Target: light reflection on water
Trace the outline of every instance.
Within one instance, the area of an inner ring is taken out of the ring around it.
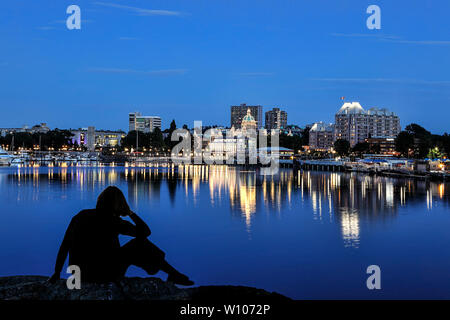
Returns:
[[[219,237],[216,242],[211,240],[212,252],[225,241],[229,242],[227,249],[222,248],[224,257],[234,260],[236,247],[246,250],[261,250],[271,257],[261,257],[257,267],[251,267],[256,277],[260,273],[264,280],[260,280],[267,289],[281,291],[294,297],[305,297],[302,290],[309,288],[304,273],[310,272],[309,277],[323,276],[320,270],[323,263],[328,264],[330,259],[338,266],[344,258],[348,260],[342,269],[356,268],[353,254],[348,252],[362,252],[357,261],[362,261],[375,250],[385,250],[377,253],[378,258],[387,263],[396,259],[397,251],[387,251],[389,247],[377,248],[378,243],[390,238],[394,247],[409,245],[406,239],[424,247],[431,260],[435,258],[440,269],[450,264],[450,259],[433,252],[436,248],[447,246],[446,238],[439,243],[433,238],[440,234],[431,232],[424,235],[418,233],[423,222],[411,220],[413,232],[396,223],[401,214],[433,214],[433,228],[442,228],[448,221],[448,215],[438,215],[448,213],[449,189],[448,183],[371,176],[348,173],[282,170],[278,176],[262,176],[258,170],[247,171],[225,166],[172,166],[163,168],[135,167],[63,167],[6,169],[0,171],[0,199],[13,208],[12,199],[17,205],[30,204],[38,210],[43,205],[47,211],[53,201],[66,201],[71,211],[87,203],[93,204],[100,191],[108,185],[116,185],[124,191],[131,206],[140,209],[144,215],[147,207],[152,207],[151,225],[164,226],[173,212],[182,212],[177,217],[183,220],[183,228],[194,229],[205,236],[212,234]],[[287,265],[295,269],[302,268],[302,274],[286,272],[286,279],[281,275],[269,281],[263,272],[273,272]],[[309,294],[316,298],[327,297],[342,297],[338,291],[318,287]],[[203,271],[197,278],[205,277],[205,284],[211,281],[208,275],[217,279],[221,277],[211,271]],[[192,247],[198,240],[190,232],[180,229],[184,239],[191,238]],[[239,260],[248,264],[256,259],[250,252]],[[222,270],[224,282],[240,278],[236,275],[225,277],[227,270]],[[233,229],[234,223],[240,225],[247,235],[244,241],[239,229]],[[171,251],[183,256],[184,251],[174,244]],[[362,289],[355,284],[355,289],[348,291],[349,297],[355,297],[355,293]],[[348,287],[355,280],[346,274],[345,281]],[[0,215],[0,223],[7,233],[6,221]],[[54,255],[51,251],[49,261],[44,264],[52,266]],[[49,240],[56,246],[58,237],[52,236]],[[297,277],[298,287],[293,287],[291,280]],[[67,225],[63,224],[57,228],[61,234]],[[284,246],[295,248],[284,254]],[[213,268],[225,268],[222,262],[218,263]],[[400,276],[404,267],[397,262]],[[230,221],[232,227],[220,229]],[[197,219],[204,219],[206,224],[202,226]],[[173,245],[168,239],[164,246]],[[307,255],[307,263],[300,262]],[[320,290],[325,290],[330,296],[324,295]],[[272,256],[279,257],[269,262]],[[191,265],[184,262],[186,269]],[[244,279],[251,278],[248,273]]]
[[[293,201],[310,202],[314,219],[319,221],[326,220],[330,222],[337,218],[341,227],[344,246],[359,247],[359,221],[362,215],[371,219],[384,219],[396,217],[398,206],[405,206],[408,200],[417,201],[426,196],[427,209],[432,210],[434,201],[445,199],[445,183],[407,180],[342,173],[283,170],[277,176],[268,176],[260,175],[258,170],[246,171],[226,166],[195,166],[191,165],[165,168],[122,168],[118,167],[86,168],[22,168],[7,175],[0,175],[2,184],[7,183],[20,185],[33,184],[32,201],[40,201],[39,189],[41,185],[58,183],[63,190],[70,184],[75,186],[81,192],[90,192],[110,185],[127,184],[128,198],[131,203],[138,204],[141,199],[159,198],[162,182],[167,184],[171,202],[176,201],[178,192],[183,192],[185,197],[192,196],[194,203],[198,201],[200,186],[204,184],[208,186],[211,208],[228,199],[233,216],[240,216],[251,234],[252,219],[263,206],[278,215],[286,206],[290,207]],[[28,200],[18,189],[17,201]]]

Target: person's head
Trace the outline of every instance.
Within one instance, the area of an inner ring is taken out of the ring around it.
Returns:
[[[130,209],[124,196],[121,190],[113,186],[109,186],[100,194],[97,200],[96,209],[99,212],[106,214],[110,214],[116,216],[120,216],[129,215]]]

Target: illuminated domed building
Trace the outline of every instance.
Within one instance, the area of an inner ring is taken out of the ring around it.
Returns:
[[[241,127],[243,132],[245,132],[249,130],[256,130],[257,128],[257,124],[254,118],[251,114],[251,110],[249,109],[247,109],[247,113],[244,117],[242,121]]]
[[[256,154],[258,129],[258,125],[256,120],[251,114],[250,108],[248,108],[247,113],[242,120],[240,128],[236,129],[233,125],[231,128],[222,138],[215,138],[208,144],[208,152],[211,152],[213,158],[218,160],[227,159],[230,157],[236,157],[244,159],[249,157],[249,154],[254,155]]]

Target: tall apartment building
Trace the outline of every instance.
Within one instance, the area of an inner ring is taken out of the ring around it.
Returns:
[[[142,116],[140,112],[129,113],[129,131],[138,131],[146,133],[153,132],[155,128],[157,128],[161,129],[161,118],[157,116]]]
[[[328,150],[333,147],[334,141],[334,134],[335,128],[333,124],[327,124],[323,122],[318,122],[313,124],[309,132],[309,146],[311,149],[322,150]]]
[[[233,127],[236,129],[241,129],[241,126],[243,118],[247,115],[247,111],[249,108],[251,116],[255,119],[257,126],[258,129],[262,128],[263,124],[262,117],[262,106],[259,105],[255,106],[247,106],[246,104],[242,104],[238,106],[231,106],[231,127]]]
[[[265,128],[269,130],[272,129],[283,129],[287,127],[287,112],[283,111],[278,108],[273,108],[273,109],[266,112],[265,115]]]
[[[349,141],[351,147],[361,142],[364,142],[366,138],[373,137],[386,137],[395,138],[401,130],[399,117],[395,113],[390,112],[386,109],[382,109],[372,108],[367,111],[363,109],[361,105],[357,102],[345,102],[335,116],[335,140],[342,139]]]

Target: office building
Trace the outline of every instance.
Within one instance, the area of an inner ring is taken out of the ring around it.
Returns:
[[[269,130],[272,129],[285,129],[287,126],[287,112],[283,111],[278,108],[273,108],[273,109],[266,112],[265,115],[265,128]]]
[[[146,133],[153,132],[155,128],[157,128],[161,129],[161,118],[157,116],[142,116],[140,112],[129,113],[129,131],[138,131]]]

